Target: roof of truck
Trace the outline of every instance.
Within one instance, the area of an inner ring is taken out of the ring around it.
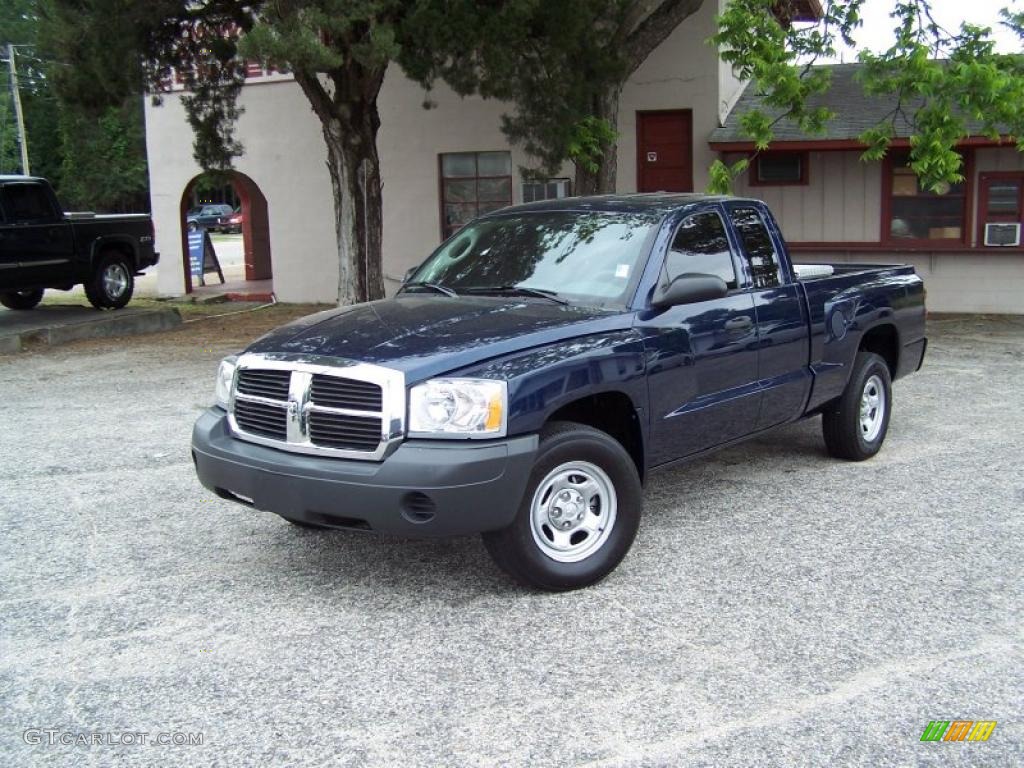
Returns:
[[[674,193],[658,192],[615,195],[602,195],[551,199],[507,207],[495,212],[497,214],[543,211],[591,211],[602,212],[666,214],[686,206],[700,203],[732,201],[743,199],[729,196],[713,195],[702,193]]]

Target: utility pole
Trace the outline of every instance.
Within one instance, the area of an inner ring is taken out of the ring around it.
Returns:
[[[15,60],[15,49],[13,44],[8,43],[7,48],[9,70],[14,104],[18,139],[20,148],[22,170],[24,175],[30,175],[28,152],[22,107]]]

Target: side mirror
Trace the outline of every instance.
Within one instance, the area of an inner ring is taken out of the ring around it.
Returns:
[[[714,275],[699,273],[685,273],[678,276],[666,286],[660,286],[656,289],[651,303],[654,308],[664,308],[725,297],[728,292],[728,286],[722,279]]]
[[[416,265],[408,269],[404,275],[402,279],[402,284],[407,283],[420,267],[420,265]]]

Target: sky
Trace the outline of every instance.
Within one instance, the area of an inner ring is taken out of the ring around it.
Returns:
[[[999,9],[1006,7],[1018,10],[1024,9],[1024,0],[933,0],[932,6],[935,19],[947,29],[958,30],[963,21],[991,27],[997,42],[997,50],[1004,53],[1021,52],[1020,40],[1007,29],[999,24]],[[887,49],[892,44],[895,22],[888,16],[894,5],[893,0],[866,0],[862,13],[864,24],[857,32],[855,36],[859,49],[865,48],[877,52]],[[856,61],[856,49],[845,48],[841,53],[842,61],[851,62]]]

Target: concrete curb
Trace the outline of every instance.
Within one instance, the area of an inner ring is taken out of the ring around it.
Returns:
[[[124,314],[117,312],[104,313],[93,319],[35,328],[0,336],[0,354],[13,354],[35,345],[55,346],[82,339],[134,335],[164,331],[178,326],[183,322],[177,308],[164,309]]]

